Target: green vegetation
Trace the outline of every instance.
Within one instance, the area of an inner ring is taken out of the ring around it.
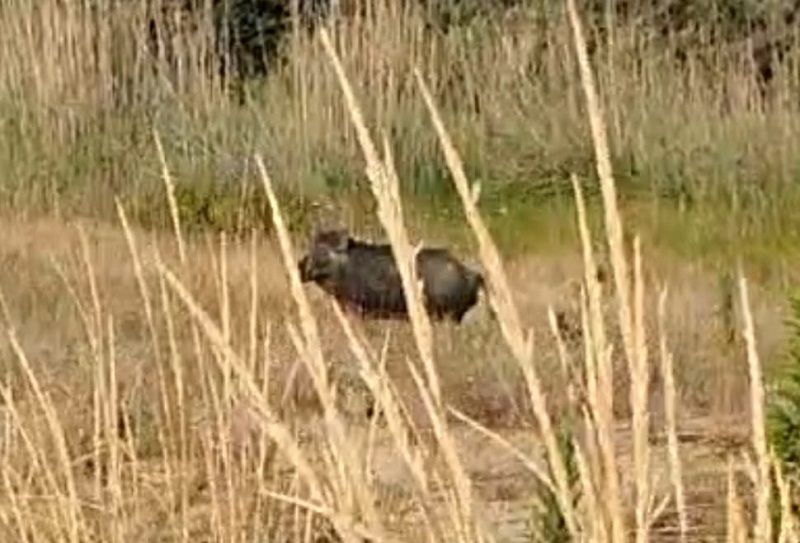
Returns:
[[[777,366],[771,379],[774,384],[770,396],[769,424],[770,440],[778,457],[783,463],[786,474],[794,478],[800,475],[800,299],[795,295],[792,299],[790,325],[789,347],[783,364]]]
[[[296,209],[288,215],[298,233],[314,222],[316,210],[326,206],[366,229],[373,220],[362,162],[329,66],[324,62],[316,34],[282,25],[281,58],[264,77],[243,80],[240,96],[230,94],[219,74],[219,58],[204,54],[215,46],[214,26],[198,6],[193,30],[171,30],[170,58],[149,55],[146,3],[98,3],[94,10],[68,9],[55,2],[14,1],[4,7],[0,43],[7,56],[0,70],[0,172],[0,205],[12,210],[114,219],[113,197],[119,195],[139,223],[152,227],[168,226],[159,164],[153,164],[153,129],[160,133],[188,225],[228,229],[266,226],[268,211],[257,190],[252,154],[260,151]],[[412,224],[458,238],[460,216],[432,130],[421,115],[422,102],[411,84],[413,66],[420,66],[464,155],[470,177],[482,183],[482,208],[502,248],[520,252],[575,241],[570,210],[569,171],[594,180],[593,158],[568,29],[560,3],[513,2],[476,11],[463,2],[452,4],[468,16],[450,17],[443,1],[431,12],[421,3],[389,3],[380,4],[369,22],[357,13],[332,28],[370,125],[388,133],[402,181]],[[763,100],[755,77],[757,70],[733,31],[749,19],[779,29],[786,7],[776,2],[771,18],[742,4],[728,13],[673,2],[671,20],[642,8],[650,27],[640,31],[633,13],[622,4],[611,28],[598,2],[592,31],[595,66],[609,125],[613,161],[625,211],[669,248],[691,257],[754,256],[765,268],[795,250],[800,217],[794,212],[800,200],[800,103],[793,99],[800,87],[794,48],[788,48]],[[683,32],[670,39],[662,37],[672,27]],[[690,21],[706,21],[693,31]],[[445,26],[430,25],[432,15]]]

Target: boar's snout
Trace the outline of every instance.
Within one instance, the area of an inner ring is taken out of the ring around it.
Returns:
[[[349,256],[346,250],[335,250],[324,244],[316,244],[298,263],[299,272],[302,283],[313,282],[323,285],[323,283],[328,283],[336,277],[342,274],[342,270],[347,269],[349,261]]]

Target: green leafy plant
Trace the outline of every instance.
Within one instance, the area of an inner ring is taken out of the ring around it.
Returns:
[[[768,417],[768,429],[770,441],[778,458],[784,465],[787,474],[796,475],[800,470],[800,294],[796,294],[791,297],[791,315],[788,322],[790,329],[789,345],[786,364],[773,376],[772,383],[773,390],[769,396]]]
[[[532,520],[532,532],[537,535],[537,540],[549,543],[567,543],[571,540],[567,525],[560,508],[555,494],[545,486],[536,498],[535,510]],[[573,434],[568,425],[563,425],[557,434],[559,446],[564,457],[567,470],[568,481],[571,487],[577,488],[579,475],[576,461]],[[576,502],[580,496],[576,495],[573,500]]]
[[[791,314],[787,323],[789,327],[789,344],[785,364],[780,367],[770,379],[771,389],[768,395],[767,416],[767,428],[769,442],[783,473],[784,478],[792,482],[792,486],[796,488],[794,482],[800,474],[800,294],[796,293],[790,297]],[[782,513],[774,472],[773,475],[772,496],[770,509],[773,525],[779,525]]]

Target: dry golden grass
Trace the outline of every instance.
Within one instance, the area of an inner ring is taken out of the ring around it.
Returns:
[[[298,388],[287,397],[286,379],[295,364],[304,365],[281,319],[292,311],[278,246],[266,241],[226,245],[223,268],[218,240],[186,239],[186,261],[182,267],[174,238],[127,229],[141,267],[136,271],[123,230],[107,225],[10,222],[4,228],[2,289],[9,315],[35,375],[55,406],[74,463],[78,500],[104,509],[106,490],[115,492],[126,515],[105,526],[144,538],[171,537],[168,532],[145,528],[156,518],[166,518],[177,534],[186,529],[195,538],[206,532],[228,539],[249,514],[267,516],[276,506],[253,478],[253,474],[275,492],[296,492],[279,484],[284,464],[259,463],[274,457],[250,401],[222,388],[224,381],[214,369],[221,347],[193,336],[192,322],[159,278],[158,261],[179,270],[192,297],[213,316],[221,331],[226,321],[230,340],[282,419],[295,427],[313,429],[318,400],[309,372],[298,371]],[[362,356],[355,357],[376,390],[397,390],[398,400],[386,399],[385,411],[399,414],[387,424],[389,435],[373,429],[375,443],[360,450],[374,461],[381,514],[427,506],[430,525],[439,522],[437,534],[450,534],[452,519],[442,520],[439,498],[432,498],[440,473],[432,479],[413,441],[408,442],[402,411],[405,406],[416,426],[430,426],[427,410],[415,392],[417,383],[406,368],[406,361],[418,355],[413,334],[403,324],[351,323],[351,333],[342,337],[330,302],[313,289],[307,290],[319,319],[325,359],[338,376],[351,361],[351,341],[364,341]],[[503,348],[503,334],[479,318],[460,331],[444,328],[434,329],[437,369],[444,402],[500,433],[501,441],[517,441],[517,448],[538,459],[540,453],[525,431],[494,371],[502,372],[509,381],[520,382],[511,351]],[[544,378],[550,409],[556,417],[566,403],[559,395],[558,353],[548,347],[546,309],[574,295],[563,275],[581,276],[580,264],[574,257],[523,258],[506,263],[512,296],[521,314],[521,326],[540,329],[536,363]],[[461,425],[448,427],[468,474],[478,480],[479,500],[498,494],[519,511],[523,497],[537,487],[535,477],[524,486],[504,490],[504,477],[491,484],[498,463],[519,479],[528,465],[542,475],[546,461],[503,459],[507,446],[490,447],[483,459],[473,459],[475,449],[488,446]],[[712,318],[693,305],[708,298],[699,276],[682,272],[662,278],[672,286],[665,313],[671,343],[683,341],[686,352],[707,350],[707,359],[690,359],[685,363],[707,365],[725,352],[713,337],[694,338],[689,332]],[[21,427],[33,434],[31,448],[47,455],[53,450],[18,364],[7,362],[6,369]],[[32,487],[20,486],[7,496],[29,524],[52,513],[56,527],[90,530],[105,522],[92,517],[80,529],[57,504],[45,514],[33,514]],[[685,474],[691,508],[699,490],[691,479],[701,470],[714,470],[707,446],[681,445],[681,457],[693,458]],[[413,466],[416,482],[398,494],[380,485],[398,468],[389,459],[396,450]],[[13,445],[4,450],[15,473],[31,472],[29,485],[42,481],[29,456]],[[331,467],[316,447],[325,448],[325,433],[314,429],[315,437],[303,446],[315,471]],[[677,431],[684,434],[695,415],[709,412],[709,405],[680,403]],[[411,511],[391,524],[393,533],[410,534],[418,526]],[[611,432],[620,465],[628,467],[627,441],[616,428]],[[116,436],[120,416],[132,416],[135,432]],[[708,440],[722,439],[710,421],[694,431]],[[25,529],[50,540],[68,532],[48,534],[43,527],[25,524]],[[77,225],[85,230],[89,254],[83,262]],[[759,330],[774,325],[775,316],[761,312]],[[528,395],[517,387],[515,402],[526,412]],[[689,514],[694,529],[715,516]],[[59,264],[74,298],[60,278],[50,259]],[[683,392],[700,383],[676,379]],[[511,428],[496,426],[499,418],[510,416]],[[628,394],[617,391],[615,401],[624,405]],[[118,474],[118,480],[104,480],[106,469]],[[654,454],[653,464],[664,466],[665,457]],[[223,269],[226,276],[228,296],[221,291]],[[87,281],[91,270],[96,295]],[[11,423],[8,435],[18,434]],[[734,377],[742,371],[729,367]],[[389,350],[380,352],[385,339]]]
[[[172,220],[162,194],[159,167],[153,160],[153,128],[160,134],[178,188],[201,193],[209,186],[235,187],[221,196],[210,219],[202,202],[182,202],[185,224],[208,222],[230,226],[258,214],[237,208],[244,192],[261,191],[250,156],[259,148],[277,183],[334,206],[350,221],[375,226],[368,186],[361,182],[361,148],[335,76],[316,33],[294,32],[286,44],[288,61],[267,79],[252,83],[252,95],[243,106],[224,94],[210,51],[213,41],[209,13],[203,10],[166,44],[175,61],[150,56],[146,2],[92,4],[92,9],[51,0],[8,0],[0,24],[0,48],[6,60],[0,68],[0,110],[4,119],[0,163],[8,176],[0,204],[32,215],[43,210],[69,215],[78,212],[116,219],[115,195],[125,202],[130,218],[169,228]],[[568,18],[544,15],[541,6],[509,12],[502,20],[480,21],[472,27],[446,33],[432,31],[423,10],[409,2],[358,0],[371,14],[337,19],[328,29],[360,102],[368,126],[380,126],[392,135],[393,152],[405,186],[441,196],[442,175],[438,137],[425,121],[426,107],[416,88],[414,69],[422,73],[470,172],[481,172],[484,195],[523,194],[525,202],[558,192],[570,200],[569,170],[591,173],[591,135],[585,125],[585,109]],[[749,251],[756,252],[761,241],[796,237],[774,225],[792,221],[798,135],[796,92],[796,54],[787,55],[787,73],[778,78],[768,111],[759,111],[750,67],[743,50],[691,51],[681,68],[672,49],[651,42],[634,27],[614,28],[614,41],[596,65],[600,101],[609,112],[609,141],[634,194],[648,193],[696,211],[710,231],[681,224],[680,234],[705,240],[757,234]],[[512,202],[486,204],[488,221],[505,245],[539,246],[547,231],[525,236],[531,223]],[[765,190],[762,201],[748,190],[755,178]],[[453,219],[424,223],[426,236],[433,222],[445,222],[451,232],[460,230]],[[705,204],[705,194],[716,205],[706,213],[691,206]],[[715,253],[729,251],[721,241],[714,244]],[[180,2],[153,0],[156,7]],[[719,219],[718,205],[731,212]],[[425,208],[426,197],[413,203]],[[159,21],[172,28],[174,20]]]
[[[52,255],[61,264],[83,307],[90,296],[77,255],[80,245],[76,229],[56,222],[12,223],[5,225],[3,290],[10,315],[43,387],[52,393],[76,459],[87,453],[86,443],[71,441],[82,432],[90,434],[92,386],[80,367],[92,367],[92,352],[73,302],[49,260]],[[184,410],[206,412],[194,404],[202,394],[197,377],[199,363],[209,360],[193,351],[190,324],[180,311],[173,326],[177,339],[168,339],[162,303],[169,301],[160,297],[154,250],[175,267],[180,267],[173,239],[133,232],[142,267],[140,274],[150,296],[158,351],[150,343],[146,313],[142,307],[138,279],[122,232],[110,226],[85,224],[101,309],[114,322],[115,362],[120,403],[135,409],[143,394],[153,406],[180,401],[172,396],[173,384],[160,393],[155,360],[159,354],[169,361],[171,349],[179,349],[181,358],[172,370],[164,369],[164,374],[183,372]],[[265,383],[276,406],[283,394],[282,384],[296,356],[290,340],[278,320],[292,308],[282,276],[279,251],[272,243],[257,242],[254,254],[249,243],[227,247],[231,341],[243,348],[256,375],[270,374],[271,382]],[[512,364],[510,357],[503,363],[502,338],[479,320],[457,335],[453,346],[437,345],[440,379],[446,401],[490,426],[496,425],[489,412],[491,402],[500,402],[501,412],[505,400],[491,370],[481,369],[481,364]],[[526,259],[508,264],[515,299],[522,309],[524,326],[544,326],[546,306],[570,292],[556,283],[566,269],[579,274],[578,265],[569,259]],[[218,245],[200,240],[187,241],[187,270],[185,279],[204,308],[220,305]],[[404,403],[414,403],[413,386],[403,369],[404,358],[416,354],[413,337],[403,326],[368,325],[363,333],[380,347],[383,333],[391,332],[387,367],[404,391]],[[335,326],[322,326],[320,332],[327,360],[338,365],[348,363],[348,347]],[[229,437],[238,446],[253,431],[247,409],[238,404]],[[165,436],[137,436],[139,440],[152,439],[149,453],[158,458],[159,440],[178,439],[179,423],[159,429]],[[309,293],[323,323],[331,323],[327,300],[311,289]],[[300,372],[305,394],[292,402],[294,414],[315,397],[304,372]],[[209,430],[191,424],[194,417],[186,415],[187,436]],[[672,283],[674,291],[692,287],[692,279],[682,280],[678,275]],[[159,464],[151,457],[138,460],[140,469],[156,469]],[[264,366],[262,341],[268,342],[272,370]],[[462,394],[471,375],[476,381],[473,397]],[[458,333],[453,330],[436,330],[437,338],[447,339]],[[254,334],[250,315],[254,303],[258,317]],[[544,339],[539,341],[541,361],[546,364]],[[670,304],[668,313],[681,313],[681,305]],[[557,379],[548,378],[548,389],[557,390]],[[160,423],[152,423],[146,432],[158,432]],[[471,469],[492,471],[490,459],[486,465]],[[251,300],[251,284],[258,285],[255,300]],[[415,420],[425,422],[424,408]],[[203,449],[188,450],[189,458]],[[256,282],[252,283],[251,270],[255,269]],[[13,363],[7,371],[18,374]],[[196,421],[208,420],[211,412]],[[23,386],[18,398],[26,397]],[[141,489],[133,495],[148,495]],[[150,486],[158,481],[145,478]]]
[[[131,226],[125,207],[117,202],[119,225],[8,221],[0,254],[0,285],[6,340],[1,345],[0,535],[7,541],[379,541],[504,541],[520,534],[512,522],[534,514],[530,503],[551,492],[571,540],[647,542],[673,527],[683,540],[714,538],[769,540],[771,532],[795,542],[798,530],[788,515],[775,527],[769,516],[771,459],[764,432],[761,360],[781,339],[766,335],[769,345],[755,342],[777,322],[772,299],[739,277],[738,302],[744,344],[707,331],[726,319],[710,316],[707,301],[718,297],[700,271],[671,270],[637,237],[627,244],[607,147],[604,122],[573,1],[567,1],[604,204],[605,248],[593,243],[584,202],[586,182],[572,176],[582,254],[547,258],[503,259],[476,206],[480,191],[468,181],[461,157],[420,67],[414,70],[414,82],[443,153],[489,282],[488,303],[497,320],[476,318],[462,327],[431,324],[422,307],[413,264],[414,244],[406,231],[397,171],[387,135],[375,146],[340,51],[358,45],[338,43],[323,29],[320,40],[358,140],[379,219],[397,257],[411,309],[409,323],[359,322],[298,279],[295,247],[265,161],[256,158],[278,240],[191,237],[184,234],[166,154],[156,133],[158,157],[174,230],[171,235],[148,233]],[[747,404],[723,409],[693,400],[693,394],[746,396]],[[574,447],[577,476],[571,480],[568,458],[559,438],[565,429]],[[598,280],[599,255],[607,253],[613,283]],[[790,481],[777,477],[782,510],[789,511]],[[747,447],[736,431],[750,439],[754,458],[738,457]],[[568,336],[555,311],[581,332]],[[364,410],[372,402],[378,415],[367,421]],[[702,373],[720,375],[720,381],[702,382]],[[750,478],[750,488],[741,490],[742,473]],[[753,503],[753,520],[744,512]]]
[[[181,266],[172,238],[150,239],[143,231],[132,231],[142,263],[141,278],[150,293],[157,349],[151,339],[140,291],[123,232],[113,227],[85,225],[101,311],[107,326],[96,330],[89,290],[79,258],[80,243],[76,228],[56,223],[8,223],[3,262],[18,261],[0,280],[10,316],[37,379],[53,403],[66,438],[80,502],[104,509],[106,489],[117,493],[125,515],[114,528],[147,539],[170,537],[171,532],[147,527],[164,514],[177,535],[184,528],[196,539],[206,532],[229,539],[238,524],[278,506],[259,489],[260,485],[282,494],[295,492],[280,484],[286,460],[258,464],[257,459],[272,458],[257,411],[253,414],[250,395],[225,398],[223,373],[214,371],[217,355],[205,341],[195,347],[188,315],[179,310],[181,300],[161,293],[154,250],[175,270]],[[437,370],[445,404],[469,416],[452,419],[447,426],[479,502],[504,503],[513,509],[489,519],[502,534],[502,519],[525,515],[524,499],[539,486],[536,478],[526,474],[526,465],[544,474],[546,463],[534,436],[527,431],[493,371],[504,371],[507,381],[519,382],[511,354],[502,355],[502,334],[480,318],[480,311],[462,331],[435,327]],[[317,422],[320,401],[280,317],[292,313],[277,246],[263,242],[227,246],[231,341],[281,419],[308,436],[299,443],[316,473],[327,469],[325,432]],[[403,415],[361,435],[364,405],[355,403],[349,412],[343,398],[339,411],[347,417],[350,439],[375,467],[371,477],[382,515],[395,514],[387,529],[402,539],[423,528],[414,512],[424,505],[442,537],[451,532],[449,519],[443,521],[436,483],[413,438],[409,441]],[[310,288],[308,293],[318,319],[325,358],[338,381],[349,379],[345,366],[353,364],[350,341],[363,341],[363,353],[354,360],[378,392],[387,385],[398,394],[396,402],[386,399],[386,412],[407,410],[419,433],[431,425],[405,361],[417,355],[413,334],[401,324],[349,323],[350,333],[343,336],[329,301]],[[684,470],[689,507],[700,507],[694,477],[724,477],[724,465],[714,458],[714,440],[725,441],[712,419],[704,423],[686,409],[677,423],[682,459],[692,459]],[[549,268],[552,277],[575,265],[566,259],[548,260],[528,258],[508,264],[510,285],[523,315],[539,313],[542,319],[522,318],[523,326],[544,327],[547,306],[563,292],[551,281],[552,292],[530,293],[530,268]],[[218,245],[190,239],[186,243],[189,266],[182,276],[194,298],[221,324],[227,319],[215,316],[223,298],[214,261]],[[32,447],[48,457],[53,449],[36,404],[16,363],[5,363],[20,426],[32,435]],[[543,332],[536,357],[556,419],[565,404],[559,394],[557,353],[548,350]],[[48,261],[51,254],[61,262],[94,331],[87,335],[70,296]],[[33,483],[40,480],[17,436],[4,450],[13,472],[32,473]],[[611,433],[621,466],[630,463],[624,419]],[[31,509],[36,500],[24,486],[5,496]],[[654,445],[652,464],[655,474],[667,464],[661,445]],[[295,363],[300,364],[296,391],[286,396],[285,384]],[[689,512],[693,530],[718,517]],[[501,442],[474,431],[474,420],[500,434]],[[133,432],[116,436],[122,415],[131,417]],[[514,387],[525,420],[528,402],[524,390]],[[226,522],[226,507],[246,508]],[[704,444],[683,443],[693,433],[708,441]],[[508,440],[526,461],[508,454]],[[118,480],[104,480],[106,472],[122,471]],[[405,479],[404,456],[416,481]],[[669,297],[666,314],[681,310]],[[42,516],[18,512],[30,524]],[[676,284],[677,279],[669,281],[674,292],[692,286]],[[90,518],[84,530],[96,529],[98,518]],[[679,321],[666,325],[680,338]],[[43,538],[43,527],[25,526]],[[255,300],[251,300],[251,284],[258,285]],[[61,464],[52,464],[58,481]],[[664,496],[666,477],[657,487]],[[253,304],[257,316],[254,328],[251,321]],[[96,354],[87,338],[100,345]],[[174,313],[169,326],[165,308]],[[238,498],[228,504],[228,491]],[[17,435],[13,422],[6,430]],[[742,429],[745,418],[733,423]]]

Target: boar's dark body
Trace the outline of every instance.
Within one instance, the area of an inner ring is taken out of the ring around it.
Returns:
[[[371,244],[351,238],[345,231],[323,231],[315,237],[311,250],[298,262],[302,282],[313,282],[345,306],[365,316],[375,318],[407,318],[408,312],[400,275],[390,246]],[[478,301],[479,291],[485,284],[481,274],[464,266],[445,249],[437,248],[424,248],[417,253],[416,263],[418,276],[423,280],[423,293],[426,310],[431,317],[438,320],[448,318],[458,323]]]

